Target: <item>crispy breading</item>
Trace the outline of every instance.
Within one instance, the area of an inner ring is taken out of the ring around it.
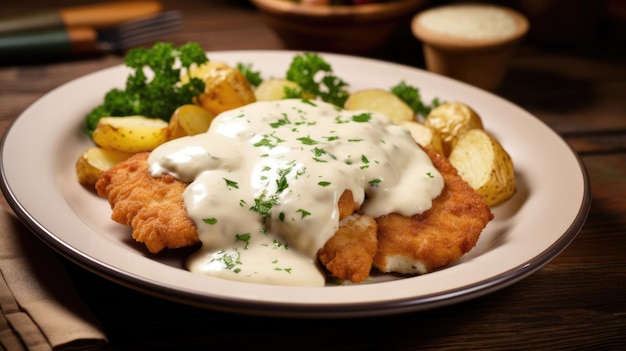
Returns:
[[[318,252],[318,258],[333,277],[360,283],[369,277],[372,266],[383,272],[394,272],[408,274],[422,274],[447,265],[455,261],[474,247],[482,231],[493,215],[481,196],[458,176],[457,172],[447,159],[435,153],[429,152],[429,156],[444,178],[444,188],[441,194],[433,200],[432,208],[421,214],[406,216],[391,214],[374,219],[357,213],[360,204],[355,203],[351,192],[347,189],[338,200],[340,223],[338,231]],[[134,156],[103,173],[96,186],[99,195],[108,199],[113,211],[111,217],[114,221],[132,227],[134,239],[145,244],[150,252],[156,253],[165,248],[179,248],[200,243],[194,224],[187,214],[183,201],[183,193],[187,185],[171,176],[154,177],[150,174],[147,161],[148,153],[142,153]]]
[[[337,206],[338,206],[339,218],[340,220],[351,215],[359,209],[359,204],[354,201],[353,195],[350,190],[345,190],[339,198]]]
[[[492,212],[481,196],[464,181],[460,177],[455,169],[446,158],[432,152],[428,152],[430,158],[444,178],[444,188],[439,196],[433,200],[432,207],[426,212],[408,217],[397,214],[384,215],[376,219],[378,227],[378,250],[373,265],[382,272],[394,272],[408,274],[426,273],[454,262],[474,247],[483,229],[493,217]]]
[[[338,205],[340,216],[339,227],[337,231],[318,252],[318,259],[333,277],[354,282],[361,282],[369,277],[372,265],[373,258],[377,251],[376,224],[373,218],[363,215],[353,214],[358,208],[358,204],[354,202],[352,192],[346,189],[340,198]]]
[[[107,198],[112,209],[111,218],[118,223],[131,226],[133,230],[132,236],[136,241],[144,243],[150,252],[156,253],[165,248],[178,248],[193,245],[200,242],[193,221],[188,217],[183,200],[183,193],[187,185],[170,175],[165,175],[161,177],[154,177],[150,174],[147,160],[149,153],[145,152],[135,155],[104,172],[96,184],[97,195]]]

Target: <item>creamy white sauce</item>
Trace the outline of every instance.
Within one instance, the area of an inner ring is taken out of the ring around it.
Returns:
[[[451,36],[474,39],[492,39],[509,36],[515,32],[516,24],[512,16],[505,11],[497,7],[466,4],[468,5],[462,5],[444,6],[439,8],[435,8],[424,13],[420,18],[420,23],[424,26],[434,31]]]
[[[432,200],[442,191],[444,181],[424,151],[418,147],[406,129],[394,124],[384,115],[362,111],[347,111],[323,102],[292,99],[255,103],[223,113],[214,119],[207,133],[173,140],[159,147],[150,154],[149,162],[154,176],[168,173],[189,184],[184,193],[184,201],[188,214],[196,225],[203,246],[187,260],[188,269],[194,273],[265,284],[322,286],[326,278],[317,263],[317,252],[339,227],[338,199],[346,189],[351,190],[356,202],[362,205],[360,212],[375,217],[394,212],[409,216],[430,209]]]

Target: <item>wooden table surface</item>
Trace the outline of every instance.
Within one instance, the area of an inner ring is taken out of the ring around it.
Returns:
[[[588,172],[591,185],[592,206],[586,223],[575,240],[559,255],[542,269],[513,285],[479,298],[449,306],[415,313],[373,318],[328,320],[287,319],[245,316],[196,308],[156,298],[113,283],[64,260],[80,293],[106,329],[110,350],[167,349],[212,349],[256,347],[283,349],[301,348],[390,349],[581,349],[622,349],[626,343],[626,47],[624,39],[605,30],[594,34],[597,39],[590,42],[545,42],[531,37],[523,42],[512,62],[509,73],[497,94],[529,111],[554,129],[580,156]],[[184,16],[184,31],[162,39],[178,44],[195,40],[208,51],[242,49],[284,49],[283,44],[265,24],[257,11],[245,1],[172,0],[163,2],[167,9],[180,9]],[[113,55],[70,61],[0,67],[0,135],[28,105],[55,87],[95,70],[120,64],[123,58]],[[423,68],[421,52],[415,40],[404,32],[383,51],[367,55]],[[50,2],[29,0],[0,4],[0,15],[52,8]],[[86,1],[55,1],[54,6],[68,6]]]

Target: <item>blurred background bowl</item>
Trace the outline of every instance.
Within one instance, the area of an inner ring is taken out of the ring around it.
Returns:
[[[406,22],[410,22],[411,17],[428,3],[428,0],[400,0],[353,5],[334,6],[322,5],[304,5],[284,0],[250,0],[262,13],[266,21],[289,49],[332,52],[352,54],[364,54],[374,51],[382,45]]]

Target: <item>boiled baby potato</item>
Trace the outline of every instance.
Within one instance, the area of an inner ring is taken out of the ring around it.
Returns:
[[[389,117],[395,124],[403,121],[410,121],[415,119],[415,115],[412,109],[405,102],[389,91],[378,89],[368,89],[355,92],[351,94],[344,104],[344,108],[350,110],[364,110],[381,113]]]
[[[77,160],[75,168],[79,183],[88,187],[93,187],[102,173],[110,168],[114,165],[130,157],[133,154],[94,146],[84,151]]]
[[[176,109],[171,118],[169,124],[169,139],[173,139],[185,136],[200,134],[206,132],[215,116],[215,115],[210,112],[203,107],[191,104],[186,104]]]
[[[447,102],[431,110],[424,123],[426,125],[438,131],[441,136],[443,145],[444,155],[448,156],[454,146],[459,135],[470,129],[483,129],[482,121],[479,115],[470,107],[460,102]]]
[[[296,89],[300,86],[296,83],[285,79],[274,78],[265,80],[255,89],[255,96],[258,101],[271,101],[283,99],[285,98],[285,89]]]
[[[205,91],[197,96],[196,102],[210,112],[216,115],[224,111],[239,107],[256,101],[254,90],[246,78],[239,70],[221,62],[214,61],[213,60],[189,70],[188,76],[201,78],[205,84]],[[180,81],[184,83],[187,78],[183,77]]]
[[[489,206],[494,206],[510,198],[516,192],[516,183],[513,163],[509,155],[495,138],[482,129],[471,129],[460,135],[449,156],[450,163],[458,170],[460,176],[483,197]]]
[[[413,138],[418,144],[424,148],[435,152],[439,154],[443,154],[443,147],[441,138],[438,132],[432,128],[420,123],[416,121],[404,121],[399,124],[408,129],[410,133]]]
[[[104,117],[100,119],[93,133],[92,138],[97,145],[104,148],[129,153],[136,153],[146,151],[151,151],[158,146],[168,140],[168,122],[158,119],[141,116],[131,116],[127,117]]]

